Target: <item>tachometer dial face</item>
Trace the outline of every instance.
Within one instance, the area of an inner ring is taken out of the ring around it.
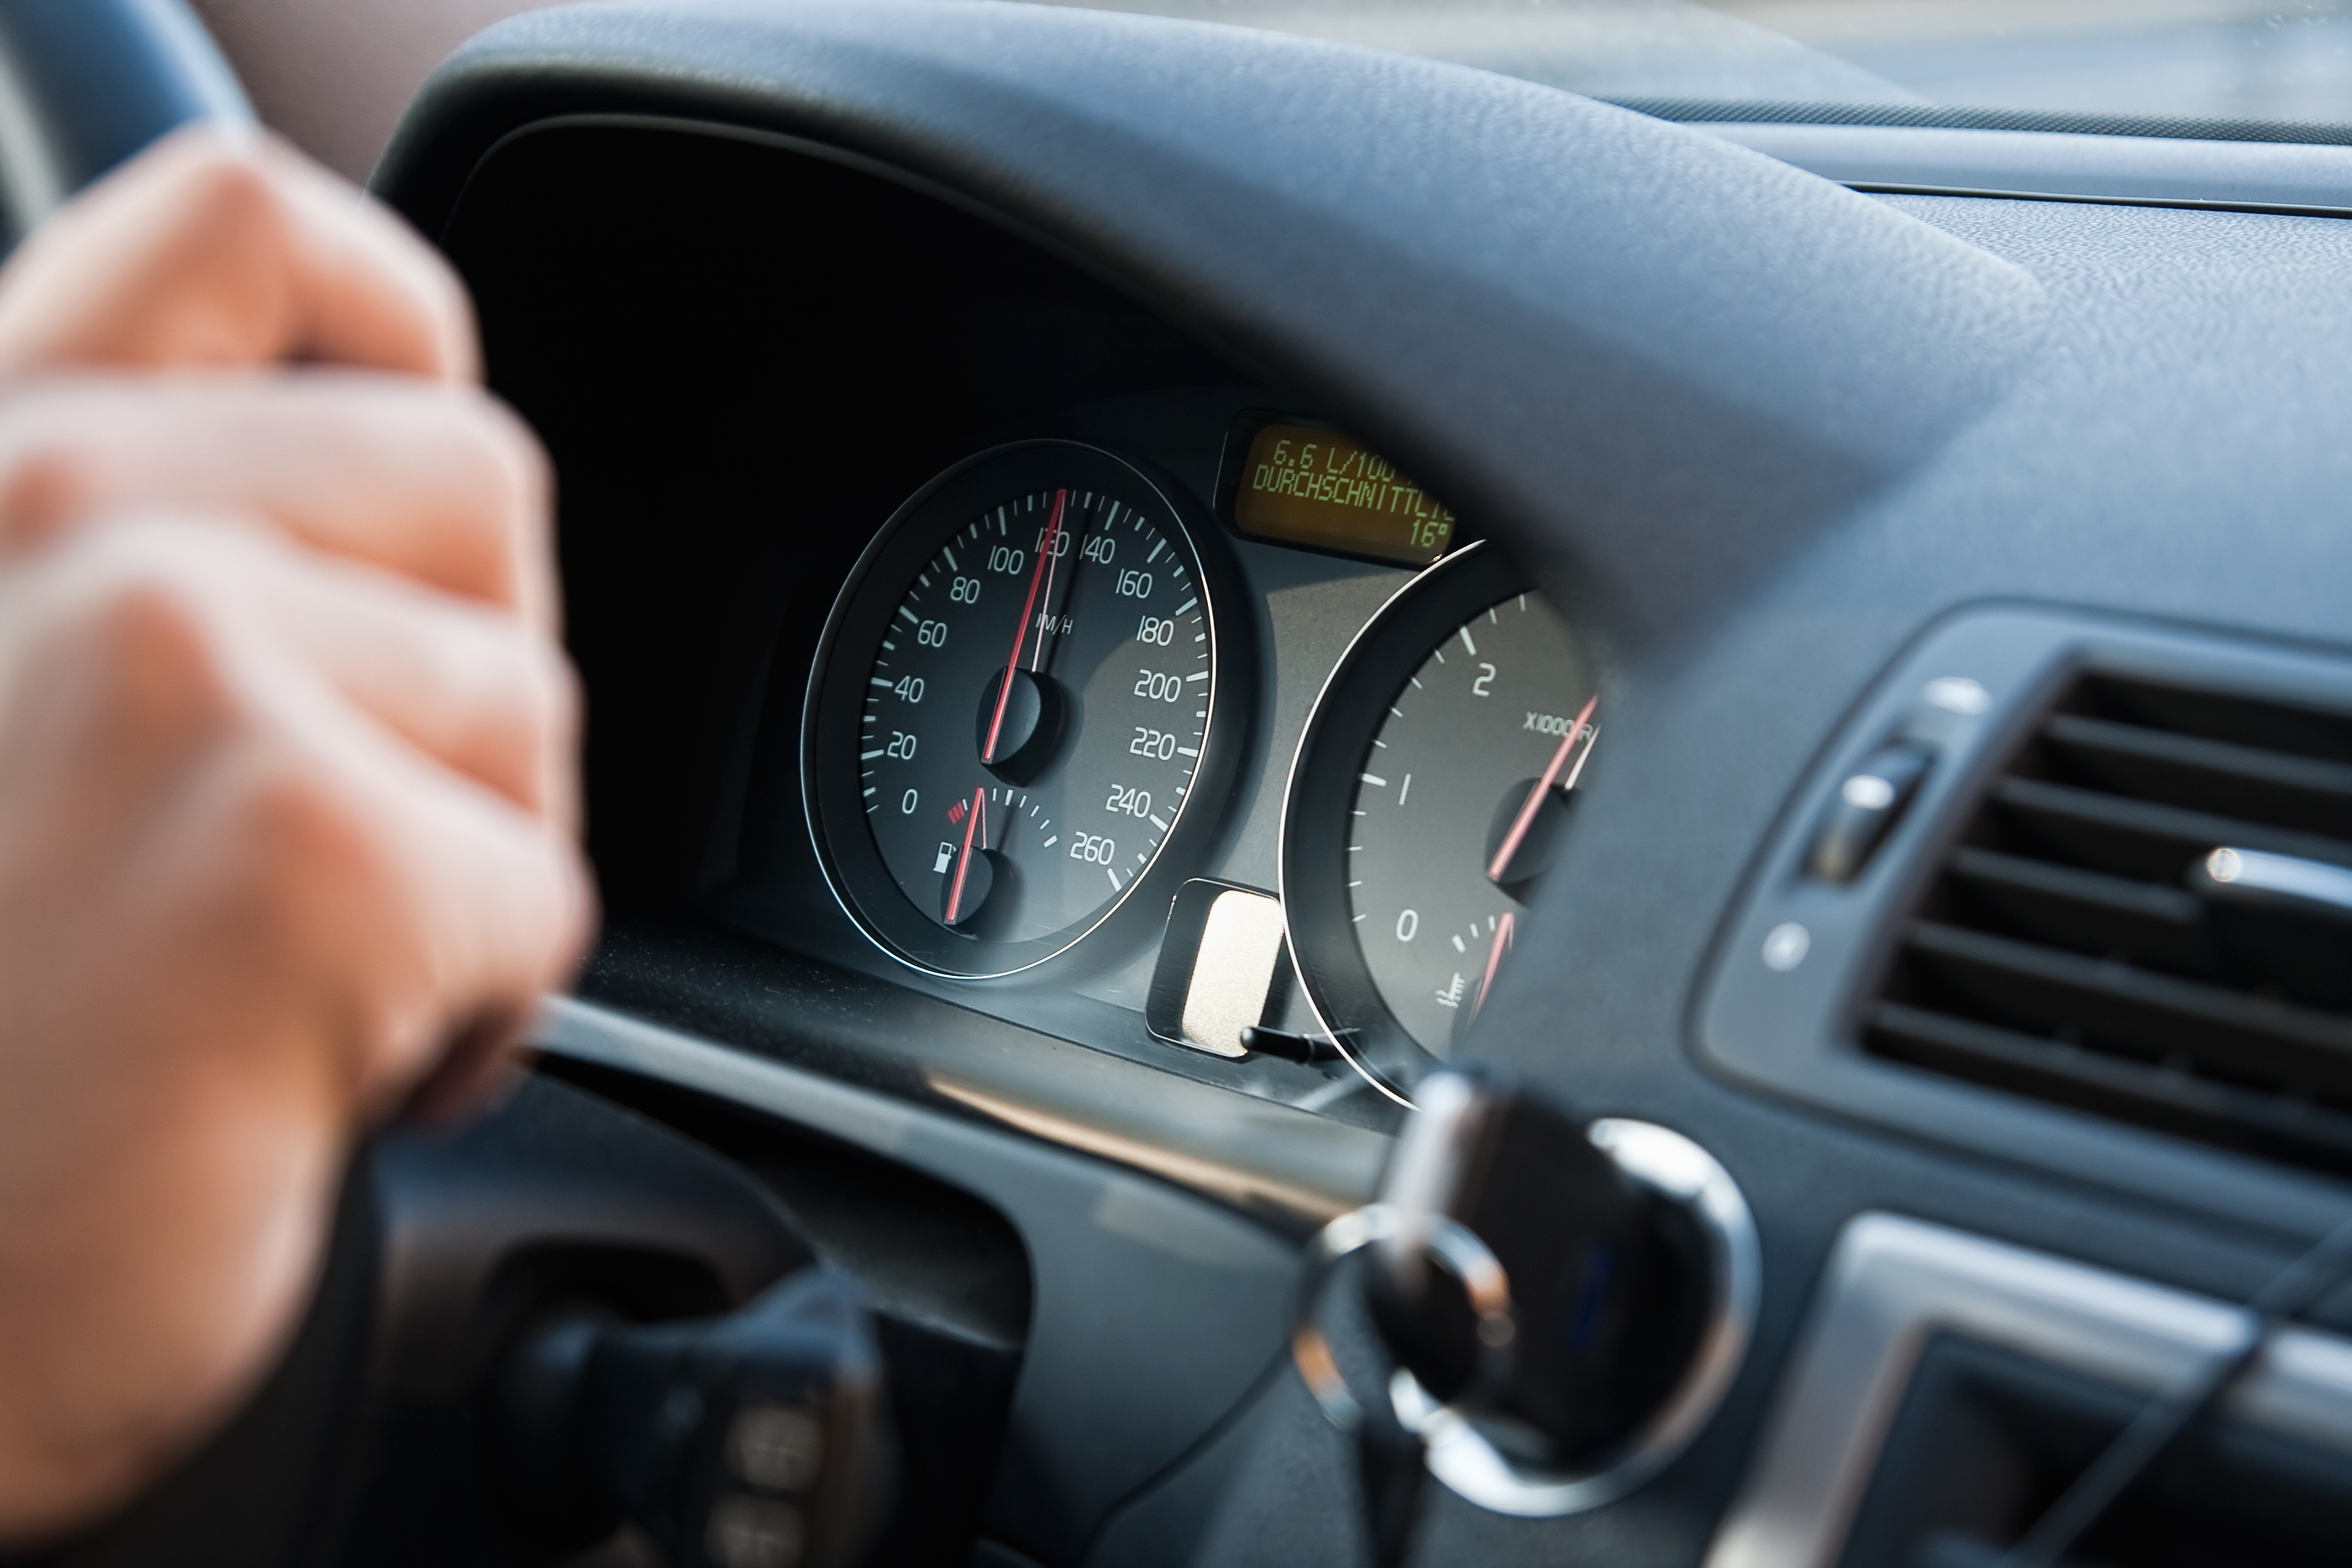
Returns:
[[[1283,889],[1294,944],[1316,1008],[1360,1062],[1392,1087],[1407,1087],[1429,1061],[1451,1055],[1508,958],[1531,898],[1565,835],[1577,786],[1598,734],[1598,699],[1588,664],[1559,613],[1499,557],[1481,546],[1433,569],[1405,590],[1358,639],[1320,700],[1295,769],[1285,829]]]
[[[916,966],[951,976],[1002,976],[1055,956],[1100,925],[1156,867],[1217,757],[1219,649],[1213,596],[1192,537],[1166,490],[1123,458],[1075,443],[1032,442],[960,464],[908,503],[862,560],[830,626],[805,734],[813,824],[843,902],[884,947]]]

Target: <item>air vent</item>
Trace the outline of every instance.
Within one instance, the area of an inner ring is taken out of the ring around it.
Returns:
[[[2352,1173],[2352,716],[2252,695],[2095,674],[2077,679],[1990,788],[1906,929],[1883,989],[1863,1013],[1864,1049],[1884,1058],[2297,1165]]]

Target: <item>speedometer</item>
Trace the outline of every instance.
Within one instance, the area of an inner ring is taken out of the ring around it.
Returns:
[[[1512,947],[1534,890],[1557,852],[1597,729],[1599,700],[1588,664],[1561,617],[1506,559],[1483,544],[1463,550],[1409,584],[1358,637],[1320,696],[1293,770],[1282,845],[1282,893],[1294,951],[1314,1009],[1355,1061],[1388,1087],[1407,1091],[1430,1062],[1448,1057],[1478,1013]]]
[[[1174,493],[1123,457],[1078,443],[1040,441],[995,449],[951,468],[902,507],[857,565],[829,623],[803,730],[811,825],[836,893],[867,934],[901,960],[943,976],[999,977],[1038,964],[1075,946],[1135,895],[1188,827],[1196,796],[1221,792],[1225,769],[1218,592]]]

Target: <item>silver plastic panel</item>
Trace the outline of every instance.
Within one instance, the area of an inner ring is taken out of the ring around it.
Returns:
[[[1922,1347],[1937,1332],[1956,1333],[2152,1395],[2180,1386],[2214,1358],[2236,1350],[2254,1330],[2250,1314],[2231,1305],[1909,1218],[1868,1213],[1848,1224],[1830,1260],[1821,1297],[1760,1445],[1756,1468],[1715,1540],[1706,1568],[1834,1568]],[[2297,1328],[2282,1333],[2222,1407],[2226,1416],[2315,1445],[2352,1453],[2352,1340]]]
[[[1241,1043],[1242,1031],[1264,1022],[1284,945],[1283,910],[1278,899],[1230,888],[1217,895],[1202,930],[1182,1011],[1182,1032],[1186,1044],[1215,1054],[1237,1058],[1248,1054]]]

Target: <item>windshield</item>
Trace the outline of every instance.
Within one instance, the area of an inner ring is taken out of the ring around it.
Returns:
[[[1475,66],[1685,119],[1820,120],[2192,134],[2268,140],[2352,141],[2352,0],[2314,0],[2288,5],[2243,0],[1070,0],[1096,6],[1211,19],[1384,47]]]

